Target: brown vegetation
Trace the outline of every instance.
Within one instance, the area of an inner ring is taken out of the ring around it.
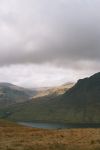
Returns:
[[[0,121],[0,150],[100,150],[100,129],[74,129],[56,130],[48,130],[38,129],[28,128],[14,124],[8,122],[2,121]]]

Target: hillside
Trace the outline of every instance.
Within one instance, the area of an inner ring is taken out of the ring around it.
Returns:
[[[67,83],[65,84],[57,87],[45,88],[41,88],[41,89],[37,91],[37,95],[32,97],[34,98],[32,99],[37,98],[48,96],[55,96],[53,97],[63,94],[72,87],[74,86],[74,83]]]
[[[9,83],[0,83],[0,108],[6,107],[13,104],[25,102],[25,101],[29,100],[29,98],[36,94],[36,91],[34,91],[20,87]]]
[[[51,97],[44,96],[44,97],[37,98],[25,103],[15,105],[15,106],[7,108],[7,109],[2,111],[6,112],[8,111],[12,114],[8,116],[8,119],[24,121],[32,121],[36,120],[45,121],[49,121],[75,123],[86,123],[84,122],[93,123],[100,123],[100,73],[98,73],[88,78],[82,79],[77,82],[72,88],[67,91],[62,95],[59,95],[55,97],[51,96]]]
[[[17,125],[17,124],[2,120],[0,120],[0,150],[99,150],[100,148],[100,129],[73,129],[55,130],[49,130],[37,129],[29,128]]]

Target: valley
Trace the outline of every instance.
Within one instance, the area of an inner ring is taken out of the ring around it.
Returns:
[[[100,150],[100,73],[96,73],[91,77],[79,80],[76,84],[70,87],[64,86],[63,90],[59,88],[47,89],[41,92],[42,90],[33,92],[22,88],[22,89],[13,85],[4,85],[4,83],[0,85],[0,90],[2,94],[0,96],[0,150],[45,150],[43,149],[50,150]]]
[[[0,0],[0,150],[100,150],[100,24],[100,1],[98,0]]]
[[[100,123],[100,77],[100,73],[96,73],[96,74],[88,78],[82,79],[77,82],[77,83],[63,94],[51,94],[39,97],[38,96],[34,98],[32,96],[32,99],[28,101],[20,103],[17,103],[13,105],[11,105],[5,108],[0,109],[1,118],[4,118],[15,121],[20,121],[24,122],[27,121],[31,122],[35,120],[38,121],[54,122],[71,123]],[[9,112],[9,115],[6,115],[7,112]]]

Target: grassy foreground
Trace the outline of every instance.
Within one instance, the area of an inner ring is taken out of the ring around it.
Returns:
[[[100,129],[74,129],[56,130],[48,130],[38,129],[28,128],[14,124],[15,123],[4,122],[6,121],[1,120],[0,123],[0,150],[100,150]]]

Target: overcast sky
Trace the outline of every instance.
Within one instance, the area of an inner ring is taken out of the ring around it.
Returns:
[[[0,0],[0,82],[10,82],[21,86],[30,87],[50,86],[54,86],[62,84],[66,82],[75,81],[80,78],[88,76],[100,71],[100,0],[37,0]]]

